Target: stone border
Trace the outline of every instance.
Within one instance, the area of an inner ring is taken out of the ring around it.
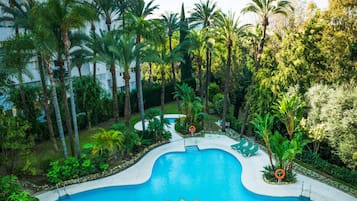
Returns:
[[[113,175],[114,174],[118,173],[130,167],[140,160],[143,157],[150,151],[157,147],[168,143],[170,141],[161,141],[159,142],[151,145],[135,155],[129,160],[123,160],[121,161],[122,163],[100,173],[98,173],[92,174],[77,178],[64,181],[55,185],[48,185],[48,184],[40,186],[32,183],[30,182],[21,182],[22,187],[25,189],[30,189],[33,193],[31,194],[37,193],[43,191],[53,190],[57,188],[57,187],[61,187],[74,184],[83,183],[89,181],[94,180]]]

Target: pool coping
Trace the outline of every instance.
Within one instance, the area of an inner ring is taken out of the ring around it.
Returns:
[[[230,145],[236,143],[236,141],[224,135],[216,135],[206,134],[205,137],[184,138],[179,137],[172,127],[168,128],[173,135],[173,140],[169,143],[158,147],[150,151],[135,164],[127,169],[114,175],[83,183],[71,185],[67,187],[41,193],[36,196],[41,201],[54,201],[58,199],[59,195],[71,194],[110,186],[135,185],[143,183],[150,179],[153,167],[157,159],[164,154],[171,152],[185,152],[185,146],[196,145],[202,150],[207,149],[219,149],[227,152],[233,155],[239,161],[242,166],[242,183],[248,190],[257,194],[272,196],[285,197],[300,196],[303,182],[306,190],[310,190],[309,187],[311,184],[311,199],[315,201],[356,201],[356,199],[350,195],[316,180],[299,174],[297,174],[297,182],[293,184],[281,185],[271,185],[263,181],[261,171],[265,165],[269,163],[268,155],[260,149],[255,156],[247,158],[230,148]]]

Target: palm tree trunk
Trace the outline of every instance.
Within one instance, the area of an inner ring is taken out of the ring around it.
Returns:
[[[23,79],[23,75],[22,71],[19,71],[19,88],[21,100],[23,106],[24,112],[24,117],[29,120],[30,119],[29,114],[29,109],[26,99],[24,84]]]
[[[233,41],[229,40],[227,46],[228,50],[227,57],[227,65],[225,75],[225,79],[224,96],[223,112],[222,117],[222,131],[225,132],[226,128],[226,118],[228,107],[228,100],[229,88],[230,72],[231,60],[231,56],[232,42]]]
[[[149,80],[152,85],[153,82],[153,77],[152,68],[152,64],[150,61],[149,66]]]
[[[128,128],[130,125],[130,118],[131,112],[130,95],[130,76],[128,71],[127,69],[124,73],[125,89],[125,109],[124,113],[125,117],[125,124]]]
[[[64,157],[67,158],[68,156],[67,148],[65,140],[62,122],[59,106],[57,97],[57,93],[55,83],[55,81],[53,77],[53,72],[51,67],[50,66],[48,58],[45,62],[46,67],[48,75],[50,80],[51,90],[52,99],[55,112],[56,119],[58,128],[59,135],[61,140],[63,152],[64,152]]]
[[[198,71],[199,81],[199,91],[201,100],[203,100],[203,89],[202,74],[202,60],[199,56],[199,58],[197,58]]]
[[[71,72],[70,55],[69,48],[70,50],[70,42],[67,31],[64,31],[63,34],[63,39],[65,50],[66,61],[66,65],[68,69],[69,85],[70,100],[72,117],[73,122],[73,126],[75,138],[75,150],[77,157],[80,157],[80,147],[78,129],[77,118],[75,101],[73,89],[73,85]],[[81,76],[81,72],[80,69],[82,68],[79,68],[78,67],[80,76]]]
[[[113,64],[112,63],[110,69],[112,76],[112,88],[113,104],[113,112],[114,120],[117,124],[119,122],[119,118],[118,105],[117,86],[115,65]]]
[[[53,145],[54,150],[57,152],[59,151],[55,136],[52,123],[51,114],[48,101],[49,101],[46,83],[45,78],[44,71],[42,63],[42,60],[40,55],[38,55],[38,64],[39,72],[41,80],[41,84],[43,93],[43,96],[42,103],[45,110],[45,112],[47,123],[50,139]]]
[[[96,63],[94,60],[93,65],[93,79],[95,83],[96,81]]]
[[[208,107],[209,97],[208,92],[209,94],[208,90],[210,79],[210,56],[208,48],[206,50],[206,77],[205,94],[206,106],[205,104],[206,113],[208,113]]]
[[[165,75],[164,66],[160,67],[162,68],[161,71],[162,83],[161,98],[161,113],[163,116],[164,112],[165,98]]]
[[[62,100],[65,113],[65,120],[68,134],[70,145],[71,155],[74,156],[75,156],[74,142],[73,137],[73,130],[71,121],[71,117],[68,104],[67,95],[66,91],[67,92],[64,79],[64,70],[63,63],[61,62],[59,62],[60,68],[60,76],[61,88]]]
[[[171,68],[173,79],[173,83],[175,91],[176,91],[176,76],[174,63],[171,63]],[[169,36],[169,44],[170,52],[172,52],[172,36]],[[180,102],[178,97],[174,98],[176,99],[177,106],[179,111],[180,111]]]
[[[145,132],[145,122],[144,115],[145,117],[144,111],[144,107],[143,94],[141,76],[141,67],[140,65],[139,54],[136,59],[136,77],[137,91],[137,95],[139,103],[139,110],[141,118],[142,124],[142,131]],[[139,44],[141,40],[139,34],[136,39],[136,43],[137,45]]]

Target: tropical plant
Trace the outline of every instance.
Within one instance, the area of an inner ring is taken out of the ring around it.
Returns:
[[[116,42],[116,43],[112,44],[108,47],[109,49],[113,54],[116,59],[115,61],[120,67],[124,68],[125,95],[125,109],[124,107],[125,124],[129,127],[131,111],[130,98],[130,72],[131,64],[136,61],[137,57],[140,57],[141,50],[142,46],[142,44],[136,44],[136,36],[129,34],[123,34],[123,35],[119,32],[117,32],[114,37]]]
[[[174,95],[175,99],[176,97],[181,99],[181,103],[180,108],[181,108],[181,112],[186,115],[185,122],[185,124],[191,125],[195,123],[198,123],[199,115],[201,114],[203,107],[202,103],[200,98],[196,96],[193,89],[185,83],[181,84],[183,85],[177,85],[177,91],[175,91]]]
[[[54,107],[56,119],[58,130],[62,145],[62,148],[64,153],[64,157],[66,158],[68,157],[67,148],[65,140],[63,128],[61,115],[60,111],[57,97],[56,82],[53,76],[53,70],[51,66],[50,62],[55,53],[57,45],[57,41],[53,39],[55,34],[52,30],[47,27],[42,26],[41,23],[36,23],[36,25],[32,31],[31,37],[36,51],[37,51],[40,56],[38,57],[44,62],[48,77],[50,81],[51,94],[52,98],[52,103]],[[38,20],[42,21],[42,13],[47,11],[43,5],[37,5],[33,10],[33,14]]]
[[[124,136],[120,131],[99,129],[101,131],[93,136],[94,141],[93,154],[99,153],[102,154],[107,151],[110,155],[113,153],[116,158],[118,153],[121,149],[122,149],[124,140]]]
[[[0,178],[0,192],[2,192],[0,195],[0,200],[9,201],[19,201],[17,200],[26,201],[37,201],[40,199],[30,196],[30,195],[27,191],[23,191],[22,187],[18,184],[18,178],[15,176],[11,175],[9,176],[4,176]]]
[[[96,58],[99,62],[100,61],[104,62],[108,67],[111,73],[112,77],[112,91],[113,107],[113,111],[114,121],[118,123],[119,117],[118,101],[117,88],[117,82],[116,69],[115,62],[117,62],[118,58],[114,57],[117,56],[108,48],[117,42],[114,32],[106,32],[100,31],[100,33],[97,37],[100,42],[97,44],[100,45],[96,48],[98,54]]]
[[[163,117],[163,115],[159,110],[153,109],[149,109],[151,110],[148,110],[145,116],[145,117],[148,121],[148,126],[147,130],[150,136],[151,135],[153,138],[154,142],[157,142],[161,140],[167,140],[171,138],[171,134],[170,132],[165,130],[165,127],[169,125],[169,121]]]
[[[272,16],[280,14],[287,15],[289,9],[293,10],[290,0],[252,0],[252,2],[248,3],[246,7],[242,9],[242,13],[249,13],[251,12],[259,16],[261,21],[262,29],[261,39],[260,40],[259,45],[253,44],[254,51],[254,56],[255,74],[259,70],[261,57],[264,47],[266,39],[266,31],[269,24],[269,20]],[[241,130],[241,134],[243,134],[245,130],[245,126],[248,119],[248,115],[250,107],[249,101],[246,101],[244,112],[242,125]],[[253,96],[253,88],[255,84],[254,76],[251,85],[249,88],[248,96]]]
[[[205,2],[195,3],[194,6],[194,10],[192,14],[191,15],[190,21],[192,22],[192,26],[195,27],[201,25],[202,27],[203,33],[205,34],[204,39],[206,50],[206,86],[205,90],[206,98],[206,111],[208,111],[208,88],[210,80],[210,65],[212,44],[212,40],[211,40],[209,35],[210,31],[209,29],[218,13],[216,2],[209,0]]]
[[[272,116],[268,113],[266,113],[263,118],[261,115],[255,114],[255,119],[251,122],[254,126],[256,130],[256,134],[262,138],[264,142],[267,149],[268,154],[271,167],[274,169],[274,167],[272,157],[272,153],[270,140],[272,136],[272,131],[274,120],[274,116]]]
[[[286,94],[279,99],[278,100],[274,106],[276,116],[285,126],[290,140],[292,140],[294,132],[298,131],[298,127],[300,124],[304,110],[303,108],[305,104],[297,94],[290,95]]]
[[[145,39],[150,38],[150,30],[152,21],[145,19],[150,15],[158,8],[158,5],[153,5],[154,1],[152,0],[147,3],[146,4],[143,0],[139,0],[134,3],[130,10],[132,17],[130,22],[129,29],[136,34],[136,45],[140,45],[143,36]],[[145,121],[144,106],[142,86],[141,67],[141,60],[140,55],[137,55],[135,63],[136,83],[137,93],[139,104],[139,109],[141,117],[143,131],[145,131]]]
[[[173,49],[172,42],[172,37],[174,32],[179,30],[179,23],[178,14],[176,13],[168,13],[166,14],[161,16],[162,18],[162,22],[164,25],[168,37],[169,45],[169,49],[170,53],[171,53]],[[174,61],[172,61],[171,66],[171,70],[173,78],[173,83],[175,87],[176,85],[176,78],[175,65]],[[180,108],[179,101],[176,97],[176,101],[179,109],[179,106]]]
[[[90,129],[92,126],[92,121],[93,113],[95,110],[97,106],[99,101],[98,101],[103,93],[103,90],[99,84],[99,83],[95,82],[91,77],[87,76],[83,76],[78,78],[74,79],[73,84],[74,88],[74,92],[76,95],[76,104],[79,110],[79,112],[85,112],[87,118],[88,126]]]

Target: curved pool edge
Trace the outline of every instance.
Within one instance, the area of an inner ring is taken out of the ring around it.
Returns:
[[[300,195],[302,182],[304,182],[306,186],[313,185],[311,192],[311,198],[314,200],[329,200],[333,201],[335,200],[356,201],[356,199],[349,195],[327,185],[307,177],[298,174],[297,178],[298,182],[294,184],[282,185],[272,185],[268,184],[263,181],[261,171],[264,165],[269,163],[267,154],[263,151],[259,150],[256,156],[246,158],[230,148],[230,145],[236,143],[233,139],[220,135],[206,135],[206,138],[189,138],[176,141],[157,147],[149,152],[140,160],[135,164],[122,172],[103,178],[78,184],[71,185],[63,188],[42,193],[35,196],[42,201],[54,201],[58,199],[58,192],[62,195],[69,194],[69,195],[98,188],[113,186],[130,185],[134,185],[141,184],[150,179],[154,165],[157,159],[163,155],[172,152],[185,152],[185,146],[196,145],[202,150],[207,149],[219,149],[229,153],[235,157],[242,164],[242,183],[246,189],[254,193],[264,195],[282,197],[295,197]]]

